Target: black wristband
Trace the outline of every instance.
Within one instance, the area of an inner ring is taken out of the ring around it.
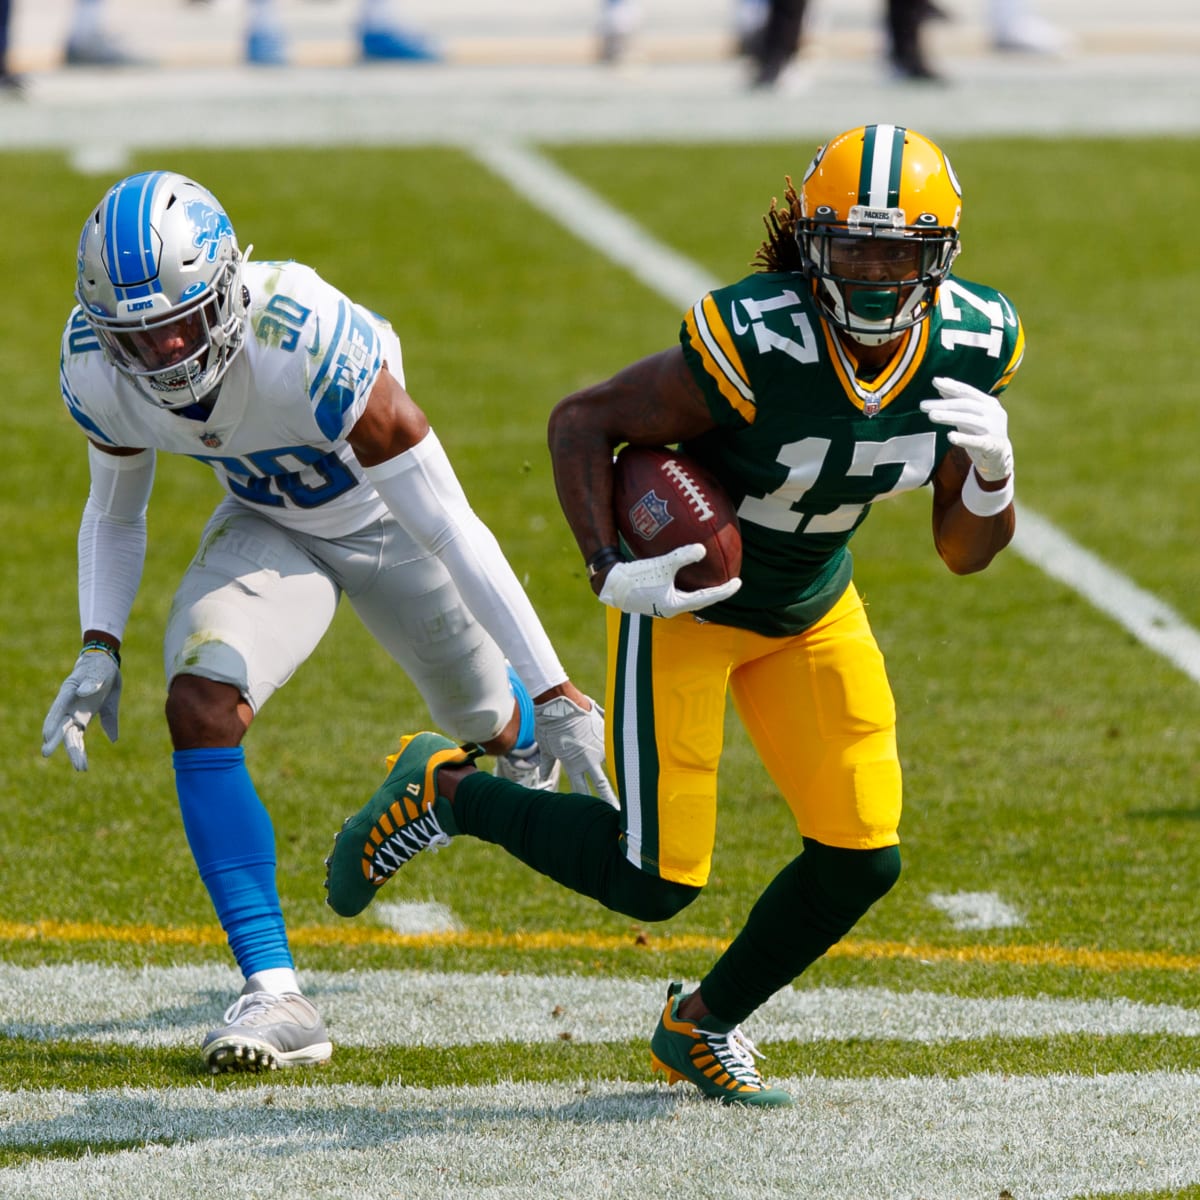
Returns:
[[[623,561],[623,555],[617,547],[609,545],[601,548],[585,563],[589,581],[602,571],[618,562]]]

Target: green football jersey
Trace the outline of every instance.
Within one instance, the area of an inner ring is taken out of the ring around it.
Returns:
[[[680,336],[686,359],[719,427],[683,447],[721,480],[737,507],[743,541],[742,589],[729,601],[703,610],[703,618],[776,636],[802,631],[830,610],[851,577],[850,539],[875,502],[927,485],[949,448],[949,427],[933,424],[918,407],[921,400],[938,396],[932,379],[947,376],[994,394],[1003,390],[1020,364],[1025,345],[1021,323],[1010,301],[995,289],[952,277],[940,286],[931,316],[905,334],[890,362],[869,382],[856,378],[854,358],[824,320],[804,278],[795,273],[757,273],[702,297],[685,317]]]

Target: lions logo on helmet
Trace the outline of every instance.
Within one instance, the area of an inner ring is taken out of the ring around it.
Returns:
[[[211,193],[181,174],[157,171],[133,175],[113,185],[86,221],[80,237],[75,294],[85,319],[95,332],[109,360],[153,402],[167,409],[185,408],[212,392],[245,342],[246,299],[241,281],[243,258],[228,216]]]
[[[814,293],[827,319],[860,343],[871,345],[883,344],[928,317],[935,293],[959,251],[958,228],[961,212],[961,188],[946,156],[934,143],[911,130],[895,125],[869,125],[841,134],[820,149],[808,167],[799,192],[800,212],[794,231],[806,274],[813,282]],[[856,259],[879,261],[882,252],[893,271],[853,272]],[[880,240],[897,243],[889,247],[879,246]]]

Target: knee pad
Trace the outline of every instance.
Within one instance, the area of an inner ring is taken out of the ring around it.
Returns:
[[[611,881],[609,899],[605,901],[607,906],[637,920],[656,922],[668,920],[689,905],[703,891],[699,887],[678,883],[650,875],[621,858]]]
[[[805,838],[804,858],[812,869],[814,880],[830,900],[848,914],[856,913],[859,917],[892,888],[900,876],[901,862],[898,845],[862,850],[833,847]]]

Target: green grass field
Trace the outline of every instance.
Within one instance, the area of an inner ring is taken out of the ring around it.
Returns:
[[[443,1173],[408,1195],[523,1194],[529,1178],[551,1181],[535,1195],[622,1194],[623,1171],[595,1126],[632,1148],[670,1144],[672,1120],[691,1138],[771,1137],[767,1123],[656,1091],[646,1061],[654,1003],[619,1037],[530,1040],[506,1031],[501,1003],[435,1044],[366,1032],[319,1071],[207,1083],[191,1036],[139,1039],[136,1020],[104,1023],[103,981],[190,968],[209,981],[232,965],[182,836],[170,768],[160,644],[167,603],[218,490],[198,463],[159,458],[145,577],[125,640],[120,743],[89,732],[87,775],[39,754],[41,720],[77,649],[75,534],[87,486],[85,444],[56,395],[57,342],[70,302],[78,225],[110,180],[78,176],[56,154],[5,153],[7,237],[0,241],[0,330],[11,444],[1,485],[4,658],[0,768],[0,1195],[67,1195],[93,1165],[99,1194],[195,1194],[205,1146],[236,1134],[237,1113],[272,1104],[282,1125],[253,1129],[333,1157],[336,1184],[303,1182],[295,1195],[395,1195],[433,1160]],[[851,1195],[833,1176],[819,1185],[787,1156],[801,1143],[846,1151],[837,1121],[867,1121],[872,1092],[831,1093],[819,1111],[804,1109],[805,1088],[975,1085],[994,1078],[1060,1095],[1063,1113],[1113,1113],[1113,1126],[1035,1124],[1036,1162],[1002,1146],[962,1152],[983,1173],[889,1185],[894,1166],[928,1152],[914,1107],[883,1099],[864,1143],[886,1145],[876,1195],[1200,1196],[1200,1139],[1194,1098],[1170,1131],[1145,1080],[1181,1082],[1193,1097],[1200,1079],[1200,822],[1197,683],[1011,550],[980,577],[952,578],[933,551],[925,496],[878,507],[855,542],[856,572],[897,693],[906,793],[903,879],[838,950],[798,980],[797,993],[827,988],[832,1006],[879,988],[926,1014],[919,1036],[882,1019],[855,1034],[764,1036],[765,1072],[798,1090],[805,1138],[766,1161],[704,1163],[702,1194]],[[257,258],[296,257],[392,320],[404,346],[408,386],[438,429],[478,510],[500,537],[575,679],[593,693],[603,689],[603,620],[554,497],[543,430],[559,397],[675,340],[681,312],[458,150],[343,150],[312,157],[299,151],[138,155],[127,169],[165,166],[195,175],[218,195]],[[1026,363],[1006,399],[1017,460],[1018,500],[1200,627],[1195,387],[1188,367],[1200,266],[1178,219],[1200,200],[1200,144],[1139,140],[946,140],[966,193],[959,275],[999,285],[1019,306],[1029,339]],[[458,932],[398,935],[372,913],[344,924],[323,905],[322,860],[341,820],[374,788],[398,734],[428,724],[416,692],[345,610],[307,667],[263,711],[246,740],[248,761],[279,835],[280,885],[300,967],[335,986],[344,973],[414,971],[490,990],[514,976],[653,986],[701,975],[764,884],[798,849],[790,818],[730,717],[713,879],[704,896],[668,925],[644,930],[539,878],[495,848],[467,841],[416,862],[388,889],[393,903],[438,902],[455,915]],[[714,280],[744,274],[761,237],[761,213],[808,159],[807,145],[559,147],[552,159]],[[409,1111],[433,1129],[550,1128],[563,1115],[577,1136],[554,1144],[554,1167],[511,1144],[490,1174],[451,1138],[361,1189],[340,1152],[371,1155],[370,1110]],[[98,1015],[45,1018],[25,1007],[41,967],[55,980],[99,979]],[[1099,1017],[1086,1027],[1039,1026],[1037,1003],[1176,1012],[1181,1024],[1147,1032]],[[944,1036],[928,998],[1034,1008],[1020,1030],[981,1024]],[[959,929],[936,900],[987,893],[1017,917],[1009,926]],[[213,1025],[234,989],[232,977],[194,1013],[155,1012],[152,1024]],[[190,1116],[156,1125],[111,1099],[124,1087]],[[302,1155],[262,1166],[248,1195],[272,1195]],[[149,1146],[192,1164],[160,1179],[138,1161]],[[442,1087],[500,1089],[464,1110]],[[1071,1175],[1055,1159],[1086,1158],[1093,1135],[1097,1172]],[[933,1113],[969,1118],[952,1093]],[[980,1129],[1009,1116],[981,1108]]]

